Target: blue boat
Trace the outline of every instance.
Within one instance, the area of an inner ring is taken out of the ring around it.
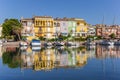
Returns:
[[[33,39],[31,43],[31,46],[41,46],[41,44],[40,40],[34,39]]]

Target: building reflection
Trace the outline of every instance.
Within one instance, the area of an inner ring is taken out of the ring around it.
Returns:
[[[109,57],[120,58],[120,46],[103,46],[97,45],[96,48],[96,58],[105,58]]]
[[[22,58],[21,62],[22,60],[21,67],[22,69],[27,68],[32,68],[36,71],[44,70],[45,71],[49,71],[55,68],[73,68],[80,67],[84,66],[87,62],[88,55],[85,53],[87,52],[86,49],[82,49],[82,50],[78,48],[78,49],[73,48],[75,49],[73,49],[61,47],[59,47],[54,49],[50,48],[46,48],[42,49],[39,51],[34,52],[30,49],[32,48],[27,48],[25,53],[24,49],[22,52],[21,50],[21,60]]]
[[[24,50],[25,49],[21,50],[21,69],[30,68],[32,68],[34,61],[34,54],[32,52],[31,48],[29,47],[27,48]]]
[[[48,48],[40,48],[22,47],[19,49],[15,47],[8,47],[0,48],[2,51],[0,52],[3,52],[3,57],[1,54],[3,61],[3,63],[6,64],[10,65],[14,64],[15,65],[11,67],[13,68],[19,67],[22,69],[20,70],[28,69],[32,69],[36,71],[51,71],[52,69],[67,68],[65,69],[72,68],[79,68],[84,67],[87,63],[88,60],[94,58],[98,58],[103,59],[109,57],[120,58],[120,47],[104,46],[100,46],[98,45],[95,47],[88,48],[84,47],[74,48],[68,47],[64,47]],[[17,60],[17,64],[16,62]]]
[[[54,68],[55,57],[54,50],[55,49],[45,49],[39,52],[35,53],[34,58],[34,68],[33,69],[37,71],[40,70],[50,70]]]

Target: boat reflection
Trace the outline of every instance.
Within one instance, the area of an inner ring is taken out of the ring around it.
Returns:
[[[78,47],[80,48],[72,47],[63,47],[65,46],[59,47],[54,47],[56,48],[50,47],[43,47],[45,48],[37,47],[33,47],[35,48],[30,47],[18,48],[20,49],[13,47],[5,47],[4,50],[1,48],[0,47],[1,51],[2,49],[3,55],[0,53],[1,57],[2,55],[3,63],[5,64],[9,64],[7,65],[11,68],[9,65],[13,65],[14,64],[14,66],[11,67],[14,68],[20,67],[22,71],[23,70],[28,69],[32,69],[36,71],[51,71],[52,69],[67,68],[65,69],[72,68],[78,69],[84,67],[87,63],[88,60],[92,58],[96,58],[101,59],[110,57],[119,58],[120,58],[120,47],[116,47],[100,46],[98,45],[94,47]],[[16,64],[16,67],[15,65]]]

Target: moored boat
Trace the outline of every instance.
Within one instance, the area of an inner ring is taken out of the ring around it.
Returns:
[[[21,46],[28,46],[28,43],[24,41],[22,41],[18,44]]]
[[[45,41],[44,46],[52,46],[52,43],[50,42],[46,42]]]
[[[31,46],[41,46],[41,44],[40,40],[34,39],[33,39],[31,43]]]
[[[114,41],[104,40],[98,44],[103,45],[110,45],[110,46],[114,45]]]
[[[66,42],[66,46],[76,46],[76,43],[74,42]]]
[[[54,45],[57,46],[64,46],[66,44],[63,42],[55,42]]]

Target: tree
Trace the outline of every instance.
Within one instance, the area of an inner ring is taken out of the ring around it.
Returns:
[[[15,35],[19,38],[17,39],[20,40],[20,36],[22,28],[21,24],[18,19],[5,19],[5,20],[2,26],[3,27],[2,34],[4,37],[7,36]]]
[[[3,64],[7,64],[9,66],[7,67],[14,68],[18,68],[20,65],[21,59],[20,61],[19,51],[17,47],[16,50],[17,51],[9,51],[3,52],[2,58]]]
[[[113,39],[115,38],[115,34],[113,32],[112,34],[108,36]]]

